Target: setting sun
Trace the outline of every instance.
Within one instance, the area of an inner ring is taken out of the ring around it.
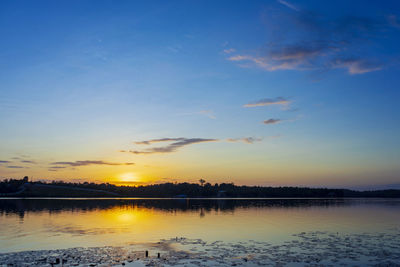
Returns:
[[[119,175],[118,177],[120,181],[125,182],[136,182],[140,181],[140,180],[136,174],[131,172],[127,173],[124,173]]]
[[[138,176],[135,173],[131,172],[127,172],[125,173],[124,173],[120,175],[119,176],[119,180],[123,182],[138,182],[139,180]]]

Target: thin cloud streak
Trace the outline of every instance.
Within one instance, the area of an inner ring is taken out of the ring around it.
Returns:
[[[267,119],[269,120],[265,120],[264,119],[263,124],[268,124],[266,125],[273,124],[277,124],[282,122],[282,120],[280,119]]]
[[[149,140],[141,141],[134,142],[134,144],[143,145],[149,145],[155,143],[164,142],[181,141],[185,140],[186,138],[181,137],[179,138],[169,138],[153,139]]]
[[[334,68],[346,68],[350,74],[361,74],[369,72],[381,70],[383,67],[381,64],[368,61],[360,59],[336,59],[332,64]]]
[[[215,111],[209,110],[202,110],[195,112],[181,113],[178,115],[200,115],[205,116],[211,119],[215,119],[217,118],[214,112]]]
[[[121,150],[121,152],[126,152],[134,154],[141,154],[146,155],[150,154],[169,153],[175,152],[181,148],[185,146],[191,145],[194,144],[208,142],[213,142],[220,141],[217,139],[213,139],[193,138],[163,138],[159,139],[155,139],[136,142],[134,142],[135,144],[144,145],[149,145],[154,143],[165,142],[174,142],[172,143],[162,147],[155,147],[144,150],[128,150],[130,151]]]
[[[295,11],[299,11],[301,10],[292,4],[286,1],[282,0],[278,0],[279,3]]]
[[[235,49],[231,48],[229,49],[225,49],[222,51],[226,54],[230,54],[236,51]]]
[[[116,163],[103,161],[91,160],[85,160],[83,161],[65,162],[54,162],[49,164],[54,165],[66,165],[74,167],[86,166],[93,165],[101,165],[118,166],[129,165],[133,165],[136,163]]]
[[[22,160],[19,162],[23,163],[36,164],[36,162],[31,160]]]
[[[52,166],[47,169],[50,171],[59,171],[57,170],[68,168],[64,166]]]
[[[228,138],[227,141],[230,142],[241,142],[249,144],[252,144],[256,142],[260,142],[263,141],[263,138],[251,137],[245,137],[241,138]]]
[[[287,107],[287,106],[292,102],[287,99],[282,97],[278,97],[274,99],[267,99],[269,98],[259,100],[259,101],[254,102],[243,105],[243,107],[249,108],[254,107],[264,106],[275,105],[279,105]]]

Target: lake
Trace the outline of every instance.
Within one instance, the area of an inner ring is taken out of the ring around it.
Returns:
[[[324,231],[339,233],[383,233],[400,230],[400,201],[396,199],[0,199],[0,252],[79,247],[108,246],[121,246],[134,243],[155,242],[161,239],[178,237],[197,238],[211,242],[219,240],[226,242],[234,242],[250,240],[266,241],[272,243],[277,243],[289,240],[296,234],[303,232]]]

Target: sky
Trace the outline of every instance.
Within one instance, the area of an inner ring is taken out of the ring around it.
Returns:
[[[201,178],[211,183],[232,182],[245,185],[333,187],[366,189],[400,187],[400,112],[398,102],[400,95],[400,3],[396,1],[301,1],[297,0],[227,1],[5,1],[0,1],[0,179],[28,176],[36,180],[87,181],[134,185],[169,182],[196,182]]]

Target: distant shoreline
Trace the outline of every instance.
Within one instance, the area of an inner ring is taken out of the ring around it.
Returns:
[[[23,179],[19,180],[12,179],[0,181],[0,198],[10,197],[29,198],[120,198],[148,198],[171,199],[186,199],[190,198],[203,199],[274,199],[282,198],[301,199],[310,199],[314,198],[319,199],[350,198],[400,198],[400,190],[396,189],[361,191],[346,189],[312,188],[304,187],[273,187],[251,186],[238,186],[231,183],[214,184],[206,183],[199,184],[191,183],[165,183],[134,187],[126,186],[121,186],[105,183],[100,184],[92,183],[73,183],[58,181],[54,181],[50,183],[42,182],[29,182],[27,176]]]

